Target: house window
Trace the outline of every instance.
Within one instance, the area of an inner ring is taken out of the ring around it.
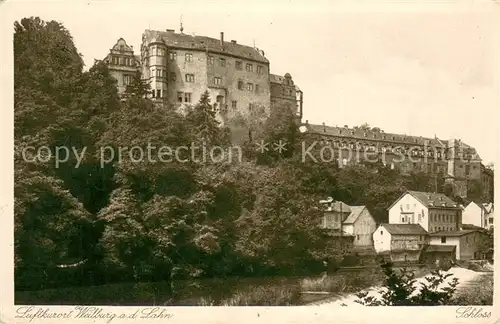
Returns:
[[[177,53],[175,52],[171,52],[173,51],[169,52],[169,60],[171,61],[175,61],[177,57]]]
[[[446,243],[446,238],[447,237],[443,236],[441,238],[441,243]]]
[[[235,64],[235,68],[238,70],[242,70],[242,62],[240,61],[236,61]]]
[[[403,214],[401,217],[401,220],[403,223],[406,222],[406,218]]]
[[[253,72],[253,64],[247,63],[246,66],[246,71],[249,72]]]
[[[254,106],[254,104],[253,103],[249,103],[248,107],[249,111],[253,110]]]
[[[263,67],[259,65],[257,67],[257,73],[259,74],[263,74]]]
[[[220,77],[214,77],[214,84],[217,85],[221,85],[222,81],[222,78]]]
[[[155,98],[155,90],[154,89],[150,91],[152,91],[152,97]]]
[[[193,54],[191,53],[186,53],[185,56],[185,62],[192,62],[193,56]]]
[[[490,217],[488,221],[490,225],[493,224],[494,220],[493,222],[493,217]]]
[[[359,240],[359,235],[356,235],[356,240]]]
[[[192,83],[194,82],[195,78],[194,74],[186,74],[185,77],[185,81],[188,82]]]
[[[219,61],[219,63],[221,67],[225,67],[226,66],[226,62],[225,58],[220,58]]]
[[[248,83],[247,86],[247,90],[249,91],[253,91],[254,90],[254,86],[253,83]]]
[[[214,63],[214,57],[213,56],[209,56],[208,59],[208,63],[209,65],[213,65]]]
[[[171,74],[171,81],[175,82],[176,80],[176,74],[177,73],[173,72]]]
[[[260,89],[259,85],[255,85],[255,93],[258,94],[260,93]]]
[[[156,92],[156,94],[157,98],[161,98],[161,89],[157,89]]]
[[[238,101],[234,100],[232,102],[232,109],[237,109],[237,102]]]
[[[381,229],[380,234],[381,235],[383,235],[383,231]]]
[[[183,102],[183,92],[177,92],[177,101],[181,103]]]
[[[184,93],[184,100],[186,103],[190,103],[191,101],[191,93]]]
[[[239,90],[243,90],[244,85],[243,87],[243,81],[238,81],[238,88]]]

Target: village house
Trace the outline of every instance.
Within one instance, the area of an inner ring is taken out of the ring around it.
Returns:
[[[468,230],[448,231],[442,231],[429,234],[429,242],[430,246],[455,246],[456,260],[461,260],[484,259],[486,251],[484,249],[483,243],[486,238],[486,234],[482,231],[473,229]]]
[[[455,231],[459,229],[462,223],[462,209],[453,201],[445,195],[441,193],[436,193],[412,191],[407,191],[389,207],[389,224],[420,224],[428,233],[443,231]]]
[[[428,239],[428,234],[420,224],[381,224],[373,234],[373,240],[375,252],[379,254],[389,253],[392,262],[418,262],[420,259],[422,249]]]
[[[468,224],[487,229],[492,228],[494,219],[493,214],[494,210],[493,203],[478,203],[473,201],[466,206],[462,213],[463,215],[463,224]]]
[[[330,197],[326,200],[321,200],[320,203],[326,206],[321,226],[334,232],[339,236],[352,237],[352,247],[356,249],[372,248],[373,244],[372,234],[376,228],[376,223],[366,206],[350,206],[340,201],[335,201]]]

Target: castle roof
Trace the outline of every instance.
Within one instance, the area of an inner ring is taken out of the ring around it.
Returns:
[[[450,141],[437,138],[431,138],[419,136],[415,136],[392,133],[387,133],[376,128],[366,129],[359,127],[350,128],[346,126],[343,127],[312,124],[307,123],[302,125],[307,128],[307,133],[330,136],[343,137],[353,139],[367,140],[384,141],[391,143],[402,145],[427,145],[429,149],[436,147],[437,148],[445,148],[450,145]],[[463,149],[473,149],[470,145],[458,140],[451,140],[452,143]],[[476,151],[473,155],[473,159],[480,159],[480,158]]]
[[[268,64],[269,60],[264,56],[264,52],[253,47],[239,44],[235,42],[223,42],[223,46],[221,46],[221,40],[205,36],[190,35],[181,33],[176,33],[172,31],[157,31],[148,29],[144,32],[143,37],[148,43],[155,42],[160,42],[169,47],[205,51],[226,55],[236,56],[244,59],[258,62]]]

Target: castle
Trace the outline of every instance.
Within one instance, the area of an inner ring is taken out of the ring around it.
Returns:
[[[302,120],[303,106],[303,93],[288,73],[283,76],[271,74],[269,61],[265,56],[264,51],[254,47],[240,44],[235,40],[225,41],[223,31],[218,39],[209,37],[184,34],[181,26],[180,34],[169,28],[165,31],[149,30],[144,31],[139,55],[135,55],[133,47],[128,45],[124,39],[120,38],[104,59],[113,77],[117,80],[118,92],[122,96],[138,71],[151,85],[151,91],[148,97],[158,103],[165,103],[177,107],[194,104],[198,101],[204,91],[208,90],[219,121],[225,124],[240,117],[252,119],[255,114],[264,113],[268,116],[272,110],[285,107],[294,113],[298,121]],[[382,162],[387,165],[404,173],[415,172],[423,172],[441,176],[453,185],[457,195],[466,197],[470,180],[479,181],[490,201],[493,201],[493,171],[485,167],[475,149],[461,141],[456,139],[446,140],[386,133],[376,128],[370,129],[313,125],[306,122],[303,126],[309,137],[319,139],[338,150],[337,160],[340,167],[354,163],[359,163],[361,159],[352,157],[352,151],[363,152],[363,156],[383,156]]]
[[[300,120],[302,116],[303,96],[302,91],[295,85],[291,75],[287,73],[283,76],[270,73],[269,61],[262,50],[249,46],[238,44],[236,40],[225,41],[223,31],[218,39],[202,36],[194,36],[168,29],[164,31],[147,30],[143,33],[140,51],[140,56],[134,54],[133,48],[122,38],[118,40],[104,60],[117,83],[119,94],[124,95],[127,85],[131,83],[136,72],[140,71],[143,79],[150,80],[151,92],[148,97],[157,102],[164,102],[177,107],[196,103],[204,91],[208,90],[214,108],[221,122],[226,122],[238,116],[249,116],[258,111],[268,114],[275,106],[288,107]]]

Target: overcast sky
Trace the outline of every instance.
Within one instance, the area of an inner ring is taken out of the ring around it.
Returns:
[[[214,1],[147,1],[55,2],[9,1],[1,6],[10,5],[11,19],[19,19],[25,16],[39,16],[45,20],[58,20],[68,28],[88,67],[95,58],[103,59],[119,37],[123,37],[136,51],[140,48],[141,34],[146,29],[179,29],[181,14],[184,26],[184,33],[218,37],[222,30],[227,41],[234,39],[242,44],[255,45],[264,51],[271,64],[271,73],[278,74],[290,73],[298,86],[304,91],[304,121],[335,126],[369,124],[391,132],[432,137],[436,135],[441,139],[459,138],[476,148],[485,163],[496,160],[498,145],[498,59],[500,34],[498,8],[492,5],[476,6],[467,8],[463,5],[417,7],[408,5],[389,8],[380,4],[353,9],[332,1],[304,1],[234,1],[230,2]]]

